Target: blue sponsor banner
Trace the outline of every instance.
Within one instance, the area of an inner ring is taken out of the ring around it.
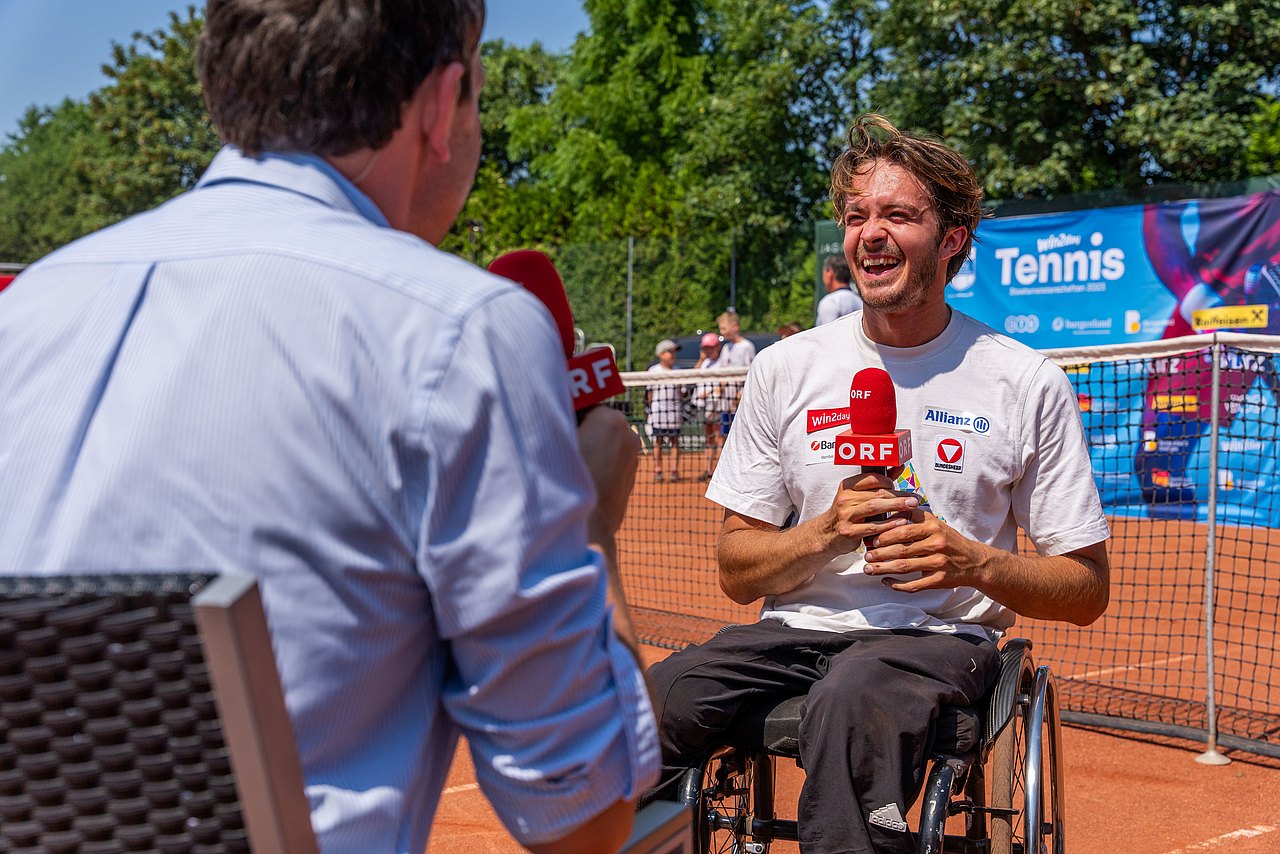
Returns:
[[[986,220],[979,226],[973,252],[947,289],[948,301],[960,310],[1037,349],[1060,348],[1140,342],[1226,329],[1258,333],[1280,333],[1280,190],[1226,199],[1196,200]]]

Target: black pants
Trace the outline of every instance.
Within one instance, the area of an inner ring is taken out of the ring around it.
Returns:
[[[651,796],[674,799],[678,780],[688,768],[699,766],[746,703],[807,694],[801,721],[799,747],[806,775],[798,810],[800,846],[806,854],[913,852],[913,841],[900,822],[921,788],[930,726],[943,705],[974,705],[1000,672],[997,646],[984,638],[911,630],[835,633],[788,628],[773,619],[754,624],[731,627],[704,644],[691,646],[654,665],[649,672],[657,707],[664,762],[663,777]]]

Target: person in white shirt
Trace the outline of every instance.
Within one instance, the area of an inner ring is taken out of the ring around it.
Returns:
[[[753,343],[741,334],[739,314],[731,310],[718,315],[717,324],[723,341],[720,356],[717,361],[717,367],[726,368],[736,367],[748,369],[756,355],[756,349]],[[720,432],[722,437],[728,436],[740,399],[743,386],[741,382],[724,383],[727,402],[727,409],[722,413]]]
[[[930,723],[944,705],[974,705],[999,673],[998,639],[1016,615],[1088,625],[1103,613],[1109,598],[1108,528],[1098,496],[1075,396],[1065,374],[1045,357],[947,306],[944,287],[968,254],[980,215],[981,187],[966,160],[936,140],[899,131],[880,115],[859,118],[832,170],[832,195],[865,310],[790,337],[763,351],[749,373],[737,418],[706,496],[726,509],[717,552],[721,588],[739,604],[764,599],[759,622],[725,629],[711,640],[676,653],[649,670],[658,708],[664,767],[661,785],[650,796],[667,797],[687,768],[698,766],[745,703],[805,694],[799,749],[806,776],[798,811],[800,846],[805,852],[911,852],[916,850],[903,817],[919,792]],[[886,475],[833,465],[832,440],[847,420],[851,376],[868,365],[887,370],[897,387],[898,427],[911,429],[918,458]],[[1037,548],[1034,555],[1016,554],[1019,527]]]
[[[695,388],[694,403],[701,411],[704,433],[704,443],[706,460],[705,471],[698,476],[700,481],[709,481],[715,468],[723,438],[720,434],[721,415],[728,410],[725,384],[713,381],[699,383]],[[701,337],[699,359],[695,365],[695,369],[712,369],[717,367],[722,345],[721,337],[716,332],[707,332]]]
[[[863,304],[861,299],[852,287],[852,277],[848,262],[841,255],[830,255],[824,260],[823,271],[823,283],[827,292],[819,302],[816,314],[815,326],[825,324],[861,309]]]
[[[646,387],[647,424],[653,440],[654,466],[654,481],[660,483],[667,477],[671,483],[679,482],[679,441],[683,417],[681,385],[665,384]],[[674,371],[675,359],[678,346],[672,339],[663,339],[656,347],[655,354],[659,361],[650,367],[650,371]],[[671,462],[669,475],[664,475],[663,446],[669,448]]]

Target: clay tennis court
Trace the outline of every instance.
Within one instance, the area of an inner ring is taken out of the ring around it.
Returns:
[[[1112,606],[1098,623],[1085,629],[1021,623],[1011,633],[1034,639],[1038,662],[1052,664],[1067,706],[1204,727],[1203,562],[1205,527],[1190,522],[1114,518]],[[1064,729],[1067,790],[1068,850],[1076,854],[1190,854],[1194,852],[1258,853],[1280,851],[1280,761],[1225,749],[1233,764],[1209,767],[1193,761],[1204,745],[1179,739],[1069,726]],[[669,649],[707,636],[721,623],[754,619],[756,607],[736,607],[716,587],[713,546],[721,510],[703,498],[703,483],[652,483],[644,464],[620,540],[625,582],[640,634],[662,645],[643,648],[648,663],[667,656]],[[1269,688],[1274,673],[1280,577],[1265,572],[1260,558],[1280,545],[1280,532],[1257,528],[1219,529],[1216,644],[1221,730],[1275,743],[1276,702]],[[428,850],[434,854],[522,851],[502,828],[477,786],[464,743],[452,767]],[[791,764],[779,762],[779,805],[794,803],[802,776]],[[773,852],[797,851],[795,844],[774,843]]]

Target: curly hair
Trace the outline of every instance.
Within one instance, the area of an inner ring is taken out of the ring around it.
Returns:
[[[400,125],[402,108],[429,73],[453,61],[467,61],[476,47],[484,20],[484,0],[209,0],[197,55],[199,77],[211,117],[221,137],[252,156],[270,150],[333,156],[384,146]],[[472,81],[464,79],[464,95]]]
[[[939,219],[942,235],[954,227],[965,227],[968,236],[960,251],[948,261],[946,281],[951,281],[969,255],[977,226],[982,216],[981,203],[984,193],[971,165],[956,151],[936,138],[901,131],[882,115],[864,114],[856,119],[848,134],[846,146],[832,166],[830,196],[837,220],[843,222],[845,203],[853,193],[853,180],[864,174],[877,162],[888,162],[897,165],[915,177],[930,195]]]

